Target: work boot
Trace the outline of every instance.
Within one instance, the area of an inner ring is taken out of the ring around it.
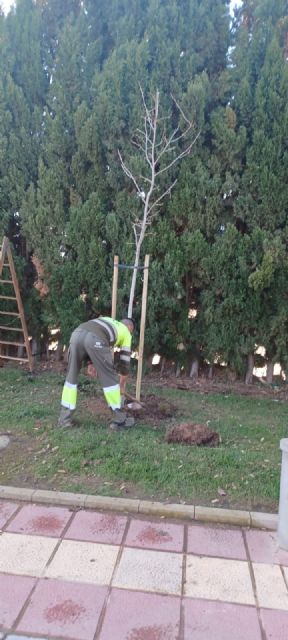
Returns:
[[[128,429],[134,426],[135,422],[134,418],[132,417],[127,417],[127,413],[121,410],[117,409],[112,411],[113,416],[112,421],[109,426],[111,430],[116,431],[118,431]]]
[[[58,420],[58,424],[57,426],[61,428],[69,428],[73,427],[73,423],[72,418],[74,411],[71,410],[65,407],[61,406],[60,415]]]

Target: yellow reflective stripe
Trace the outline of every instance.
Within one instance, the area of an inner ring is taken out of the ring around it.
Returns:
[[[121,322],[107,317],[101,317],[101,319],[110,324],[113,328],[115,332],[116,336],[115,346],[124,347],[131,349],[132,336],[127,326]]]
[[[114,385],[110,387],[103,388],[104,395],[108,405],[113,409],[120,409],[121,405],[120,385]]]
[[[72,410],[76,409],[77,397],[77,385],[74,385],[68,382],[65,382],[63,389],[61,402],[62,406],[63,406]]]

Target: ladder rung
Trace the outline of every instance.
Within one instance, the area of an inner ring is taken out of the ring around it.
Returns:
[[[10,264],[9,263],[5,263],[4,262],[3,267],[9,267],[10,269]]]
[[[20,317],[20,314],[15,312],[1,311],[0,310],[0,315],[12,316],[19,317]]]
[[[29,360],[26,358],[21,358],[9,356],[1,355],[0,353],[0,358],[3,359],[12,360],[22,362],[28,362],[29,364]]]
[[[26,348],[26,346],[24,342],[20,343],[21,342],[4,341],[0,340],[0,345],[4,345],[19,346]]]
[[[2,280],[1,278],[0,283],[3,284],[13,284],[13,281],[11,280]]]
[[[6,296],[0,295],[0,299],[7,300],[14,300],[14,301],[18,299],[15,297],[10,296]]]
[[[2,325],[1,327],[0,325],[0,330],[14,331],[19,332],[25,333],[24,332],[22,328],[11,327],[7,325]]]

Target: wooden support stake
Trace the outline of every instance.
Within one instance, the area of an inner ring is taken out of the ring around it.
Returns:
[[[113,276],[112,297],[112,310],[111,315],[112,319],[116,319],[117,307],[117,298],[118,286],[119,264],[119,256],[114,256],[114,267]]]
[[[141,390],[142,375],[143,365],[144,343],[145,334],[146,316],[147,302],[148,284],[149,266],[150,256],[146,254],[144,264],[144,275],[142,295],[141,321],[140,326],[139,352],[138,359],[137,377],[136,386],[136,400],[140,402]]]

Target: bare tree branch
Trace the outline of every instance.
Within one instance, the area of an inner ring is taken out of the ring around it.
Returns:
[[[167,171],[175,164],[180,160],[190,154],[191,151],[201,132],[199,131],[197,135],[188,147],[181,152],[177,157],[166,166],[159,170],[156,175],[158,176],[158,175],[162,174]]]
[[[148,182],[146,183],[151,184],[151,179],[150,179],[146,177],[141,174],[140,173],[139,178],[145,182]]]
[[[186,123],[190,126],[191,125],[191,121],[189,121],[187,117],[185,115],[181,107],[173,95],[172,93],[171,96],[171,97],[175,104],[177,108],[181,114]]]
[[[132,180],[136,188],[138,193],[141,194],[142,192],[136,180],[136,179],[130,170],[125,164],[122,158],[120,151],[118,149],[118,153],[120,160],[122,169],[127,176],[129,178]]]
[[[142,155],[148,169],[148,177],[141,175],[134,175],[122,158],[120,151],[118,151],[122,169],[126,176],[132,181],[141,200],[143,208],[141,217],[135,215],[132,226],[135,240],[135,254],[129,302],[128,317],[132,316],[132,310],[135,291],[137,271],[139,265],[142,242],[147,234],[147,228],[151,226],[165,197],[170,195],[177,182],[176,178],[157,198],[157,190],[159,194],[158,176],[167,172],[183,158],[189,155],[201,132],[199,132],[192,141],[186,143],[183,150],[179,149],[178,144],[187,139],[193,128],[193,123],[187,117],[173,95],[170,95],[179,113],[186,124],[185,130],[181,132],[179,126],[174,129],[171,134],[167,136],[167,122],[169,116],[159,116],[160,95],[158,89],[152,99],[152,105],[149,109],[141,85],[140,90],[144,111],[143,128],[137,128],[132,142]],[[158,168],[160,162],[166,154],[177,153],[178,148],[178,153],[173,159],[164,166]],[[139,186],[139,181],[148,185],[146,194]]]
[[[175,186],[177,182],[177,179],[174,180],[174,181],[167,189],[151,206],[148,211],[149,217],[151,212],[156,206],[158,206],[161,201],[162,200],[163,200],[166,195],[169,195]]]

